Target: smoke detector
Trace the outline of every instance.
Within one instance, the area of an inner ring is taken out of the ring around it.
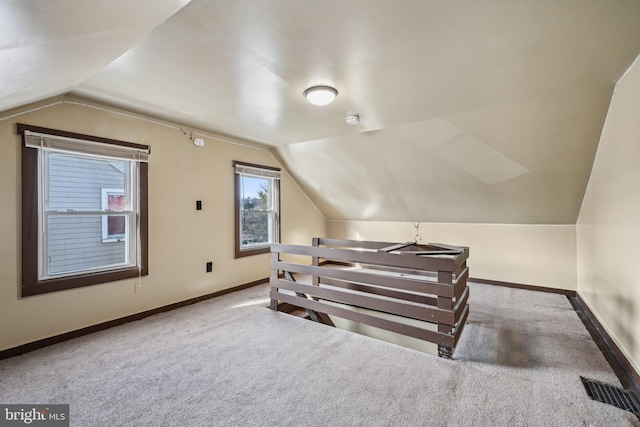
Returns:
[[[358,114],[353,114],[355,115],[348,115],[346,118],[346,123],[349,125],[358,125],[360,119]]]

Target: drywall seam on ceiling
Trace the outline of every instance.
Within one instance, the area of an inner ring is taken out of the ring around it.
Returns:
[[[615,96],[615,90],[620,80],[619,80],[614,87],[605,118],[598,140],[598,146],[597,146],[592,165],[582,197],[582,199],[576,220],[576,227],[580,222],[580,221],[583,210],[586,197],[592,184],[591,181],[594,168],[598,159],[600,151],[600,145],[605,130],[608,126],[608,123],[610,119],[610,115],[609,115]]]
[[[150,123],[166,127],[172,129],[181,131],[181,128],[162,122],[145,118],[140,116],[111,109],[90,104],[78,102],[79,101],[68,101],[66,100],[62,103],[73,105],[94,109],[105,112],[139,120]]]
[[[414,221],[390,221],[368,220],[345,220],[339,219],[337,220],[326,220],[329,222],[348,222],[393,223],[410,223],[414,222],[417,223],[419,222],[424,225],[448,225],[457,224],[462,225],[485,226],[516,226],[549,227],[575,227],[577,224],[543,224],[535,223],[537,224],[517,223],[478,223],[462,222],[458,223],[452,222],[436,222]]]
[[[4,117],[0,117],[0,122],[26,114],[57,105],[62,104],[65,102],[63,101],[59,101],[52,103],[48,104],[17,113]]]
[[[327,217],[324,214],[311,199],[307,194],[301,187],[295,178],[289,172],[287,167],[283,163],[285,162],[280,161],[278,157],[270,150],[272,149],[267,150],[265,149],[270,156],[285,172],[285,173],[309,202],[313,206],[323,219],[324,221],[328,221]]]
[[[0,121],[2,121],[20,116],[43,109],[52,107],[57,105],[64,104],[74,105],[89,108],[138,120],[176,130],[185,133],[181,127],[164,122],[147,118],[142,116],[113,109],[76,101],[66,100],[62,100],[20,112],[4,117],[0,117]],[[223,143],[232,144],[263,151],[269,154],[269,151],[261,147],[256,147],[256,146],[239,142],[234,142],[214,134],[206,134],[195,131],[192,133],[218,140]]]
[[[177,126],[164,122],[150,119],[142,116],[104,107],[76,101],[62,100],[20,112],[4,117],[0,117],[0,122],[6,120],[24,115],[32,112],[62,104],[69,104],[94,109],[105,112],[143,121],[149,123],[169,128],[184,133],[183,129]],[[194,131],[193,134],[217,140],[223,143],[245,147],[265,152],[277,165],[283,169],[285,173],[304,196],[312,205],[326,222],[327,218],[317,206],[302,189],[294,178],[282,164],[273,154],[269,149],[231,140],[226,137],[223,137],[214,133],[206,133]]]
[[[631,64],[624,72],[622,75],[615,84],[614,87],[617,87],[620,82],[624,79],[627,74],[636,64],[640,59],[640,53],[634,60]]]

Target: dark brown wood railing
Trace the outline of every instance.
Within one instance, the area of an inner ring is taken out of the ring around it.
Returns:
[[[285,245],[281,244],[272,245],[272,274],[270,278],[271,290],[271,308],[277,311],[282,303],[306,309],[312,320],[333,325],[329,316],[335,316],[438,344],[438,356],[451,358],[461,334],[469,311],[467,279],[470,272],[465,264],[470,252],[468,248],[432,243],[428,244],[376,242],[314,238],[312,246]],[[402,317],[437,325],[437,330],[429,330],[403,322]],[[287,254],[311,257],[311,265],[282,260]],[[397,316],[397,320],[378,316],[379,312]],[[296,275],[307,278],[311,280],[296,280]]]

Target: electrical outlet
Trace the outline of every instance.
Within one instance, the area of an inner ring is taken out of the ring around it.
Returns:
[[[196,202],[196,210],[202,210],[202,201],[198,200]]]
[[[212,263],[211,261],[206,263],[206,272],[212,272],[213,268],[213,261]]]

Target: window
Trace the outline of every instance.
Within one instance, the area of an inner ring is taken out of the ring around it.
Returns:
[[[270,244],[280,242],[280,198],[279,194],[280,182],[280,169],[234,161],[235,177],[235,210],[236,214],[235,251],[235,258],[252,255],[270,252]]]
[[[23,135],[22,164],[23,229],[22,278],[22,295],[26,296],[147,275],[147,170],[148,146],[18,124],[18,132]]]
[[[126,216],[122,215],[104,215],[102,218],[102,243],[122,241],[126,236]],[[114,212],[123,212],[125,209],[125,197],[123,189],[106,189],[102,189],[101,207],[103,211]]]

